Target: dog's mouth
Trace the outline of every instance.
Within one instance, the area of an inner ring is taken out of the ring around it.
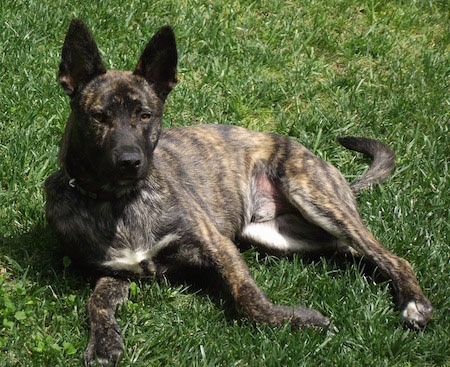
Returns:
[[[139,185],[139,184],[144,178],[144,170],[140,169],[133,171],[126,171],[114,169],[109,176],[111,178],[107,182],[105,186],[107,190],[114,191],[118,191],[132,189]]]
[[[147,164],[143,164],[138,167],[124,169],[120,167],[116,167],[112,173],[114,185],[122,187],[131,186],[135,185],[144,178],[147,170]]]
[[[137,178],[130,179],[132,178],[129,179],[121,179],[117,180],[117,186],[124,188],[125,187],[129,187],[134,186],[141,180]]]
[[[123,178],[115,180],[109,183],[103,185],[99,188],[98,192],[100,197],[116,199],[124,197],[132,193],[137,191],[143,182],[143,178],[133,177],[135,178]]]

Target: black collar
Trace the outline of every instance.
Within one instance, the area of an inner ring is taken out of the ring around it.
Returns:
[[[71,177],[68,175],[69,179],[68,180],[68,184],[70,187],[74,189],[83,196],[94,200],[109,201],[115,200],[121,197],[123,195],[118,195],[115,193],[101,190],[93,192],[94,191],[89,191],[84,188],[78,183],[76,179]]]

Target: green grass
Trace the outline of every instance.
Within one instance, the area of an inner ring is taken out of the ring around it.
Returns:
[[[317,308],[332,318],[338,333],[331,335],[309,330],[293,332],[287,327],[278,328],[253,324],[234,308],[229,299],[179,286],[138,282],[129,301],[117,312],[127,347],[121,366],[450,366],[450,285],[449,214],[450,38],[449,1],[252,1],[238,0],[229,2],[185,0],[146,1],[68,2],[57,0],[26,0],[2,3],[0,14],[0,280],[0,366],[79,366],[88,336],[85,304],[91,290],[88,281],[68,273],[56,251],[57,244],[44,219],[43,180],[57,167],[56,154],[70,105],[55,81],[61,46],[70,19],[75,16],[84,19],[93,30],[108,67],[132,69],[145,43],[159,26],[170,22],[176,30],[180,55],[179,84],[168,100],[164,125],[168,127],[210,122],[232,124],[291,135],[340,168],[351,181],[364,170],[366,161],[336,145],[335,136],[347,134],[377,137],[391,145],[396,152],[398,164],[395,174],[386,184],[364,193],[359,199],[362,216],[371,230],[386,246],[412,263],[423,287],[436,308],[435,317],[425,332],[411,332],[400,326],[387,283],[377,283],[362,274],[358,263],[343,267],[328,258],[313,261],[261,258],[253,250],[244,254],[258,283],[274,301],[283,304],[303,304]]]

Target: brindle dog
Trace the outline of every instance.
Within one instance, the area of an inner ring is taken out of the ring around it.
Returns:
[[[213,266],[223,277],[235,302],[252,320],[276,325],[290,323],[294,328],[327,326],[330,320],[317,311],[300,306],[288,307],[273,304],[256,285],[235,243],[249,242],[260,248],[284,254],[297,252],[354,251],[372,262],[392,280],[402,318],[412,328],[424,328],[432,315],[432,306],[424,295],[408,262],[386,250],[362,223],[355,204],[354,194],[367,186],[385,180],[394,167],[394,155],[388,147],[378,141],[365,138],[340,138],[341,145],[372,157],[372,164],[362,178],[350,186],[336,168],[316,157],[302,145],[284,136],[253,132],[240,127],[215,125],[161,130],[164,102],[176,83],[177,50],[173,30],[167,26],[160,29],[148,43],[134,71],[106,71],[93,38],[81,20],[73,20],[66,36],[59,72],[59,82],[70,98],[71,110],[60,149],[60,169],[48,178],[45,185],[47,199],[46,215],[66,253],[76,263],[97,274],[99,279],[88,303],[90,323],[90,339],[84,359],[88,365],[96,360],[103,364],[115,364],[122,354],[124,346],[114,314],[116,306],[127,298],[129,276],[163,275],[186,264],[200,267]]]

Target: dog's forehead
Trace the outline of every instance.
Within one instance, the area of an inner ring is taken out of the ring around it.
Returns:
[[[87,85],[83,97],[82,105],[89,109],[96,106],[101,106],[124,105],[131,103],[144,105],[156,108],[162,104],[156,93],[145,79],[130,72],[124,71],[108,71],[108,72],[96,78]]]

